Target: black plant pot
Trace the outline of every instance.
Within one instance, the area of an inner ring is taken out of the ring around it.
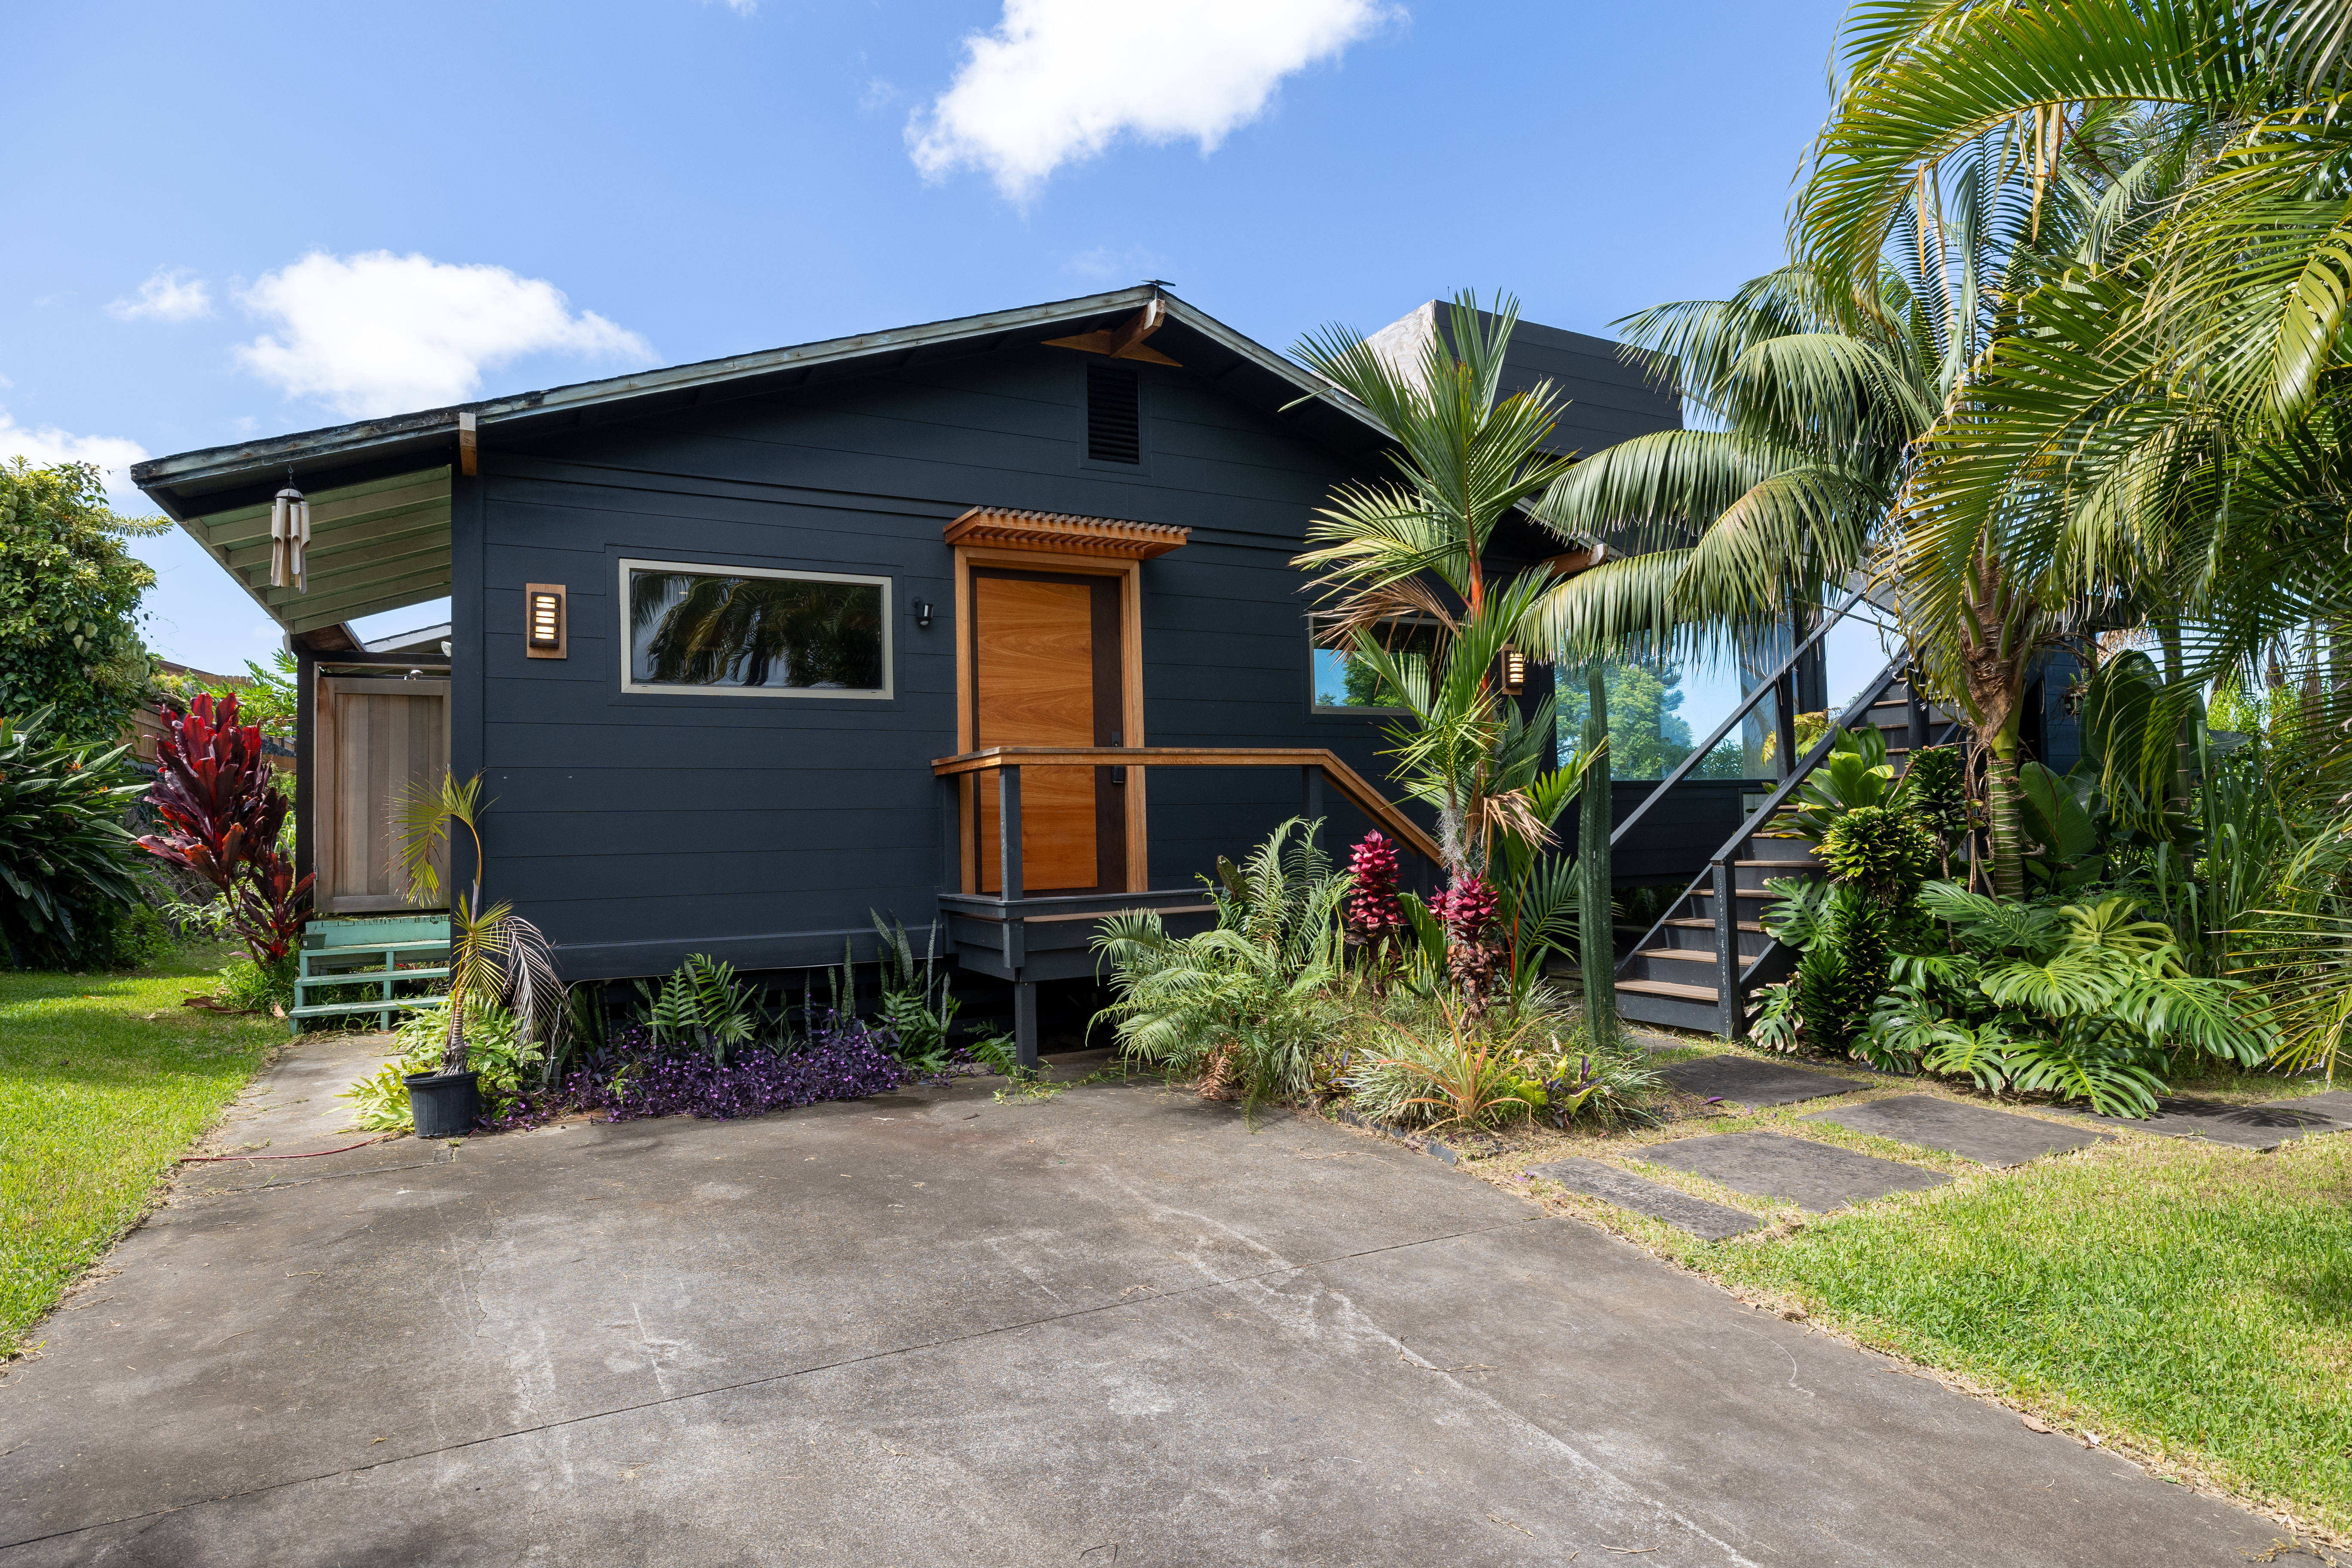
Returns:
[[[419,1139],[461,1137],[469,1133],[481,1108],[477,1071],[459,1073],[430,1073],[405,1076],[403,1080],[408,1089],[416,1135]]]

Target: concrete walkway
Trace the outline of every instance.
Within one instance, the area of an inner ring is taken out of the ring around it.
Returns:
[[[1144,1087],[1082,1087],[1045,1103],[998,1106],[981,1082],[744,1121],[573,1126],[438,1148],[407,1141],[316,1160],[205,1168],[115,1255],[118,1269],[35,1334],[47,1347],[0,1384],[0,1564],[2210,1564],[2240,1562],[2279,1540],[2276,1528],[1769,1316],[1582,1224],[1553,1218],[1435,1161],[1318,1122],[1276,1118],[1252,1134],[1236,1112]],[[303,1101],[333,1071],[294,1058],[224,1141],[322,1139]]]

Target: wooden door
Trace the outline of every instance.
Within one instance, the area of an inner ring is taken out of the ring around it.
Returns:
[[[1118,578],[978,568],[971,571],[969,660],[975,750],[1001,746],[1084,746],[1121,744],[1120,582]],[[1022,772],[1022,878],[1024,896],[1123,890],[1126,860],[1123,769],[1025,766]],[[1000,891],[995,780],[982,773],[975,791],[978,887],[983,893]]]
[[[448,766],[448,680],[337,677],[320,679],[314,751],[316,779],[309,795],[314,846],[314,907],[331,914],[409,908],[396,863],[392,833],[394,811],[401,794],[414,784],[436,790]],[[437,865],[446,895],[446,847]]]

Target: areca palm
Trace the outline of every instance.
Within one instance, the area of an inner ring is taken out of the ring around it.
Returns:
[[[1549,384],[1504,395],[1499,382],[1517,304],[1503,298],[1489,317],[1466,292],[1448,310],[1444,331],[1401,353],[1337,327],[1300,342],[1297,355],[1324,379],[1369,410],[1395,438],[1392,479],[1342,484],[1309,521],[1307,550],[1292,563],[1317,572],[1331,609],[1324,636],[1351,650],[1392,691],[1402,695],[1414,721],[1394,736],[1415,792],[1437,809],[1449,872],[1458,880],[1486,870],[1493,835],[1504,830],[1539,845],[1550,836],[1528,802],[1528,756],[1549,753],[1550,708],[1522,721],[1494,677],[1502,648],[1516,642],[1543,584],[1538,574],[1489,582],[1486,552],[1499,521],[1568,470],[1569,460],[1545,451],[1561,401]],[[1381,633],[1402,621],[1438,628],[1435,651],[1424,656],[1391,651]]]

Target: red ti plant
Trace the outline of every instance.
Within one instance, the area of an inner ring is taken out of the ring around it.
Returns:
[[[158,780],[147,797],[167,829],[138,839],[146,850],[205,879],[237,903],[234,928],[264,969],[281,964],[299,934],[312,878],[298,879],[276,845],[289,803],[274,785],[258,726],[239,724],[236,698],[198,694],[184,715],[172,716],[158,747]]]

